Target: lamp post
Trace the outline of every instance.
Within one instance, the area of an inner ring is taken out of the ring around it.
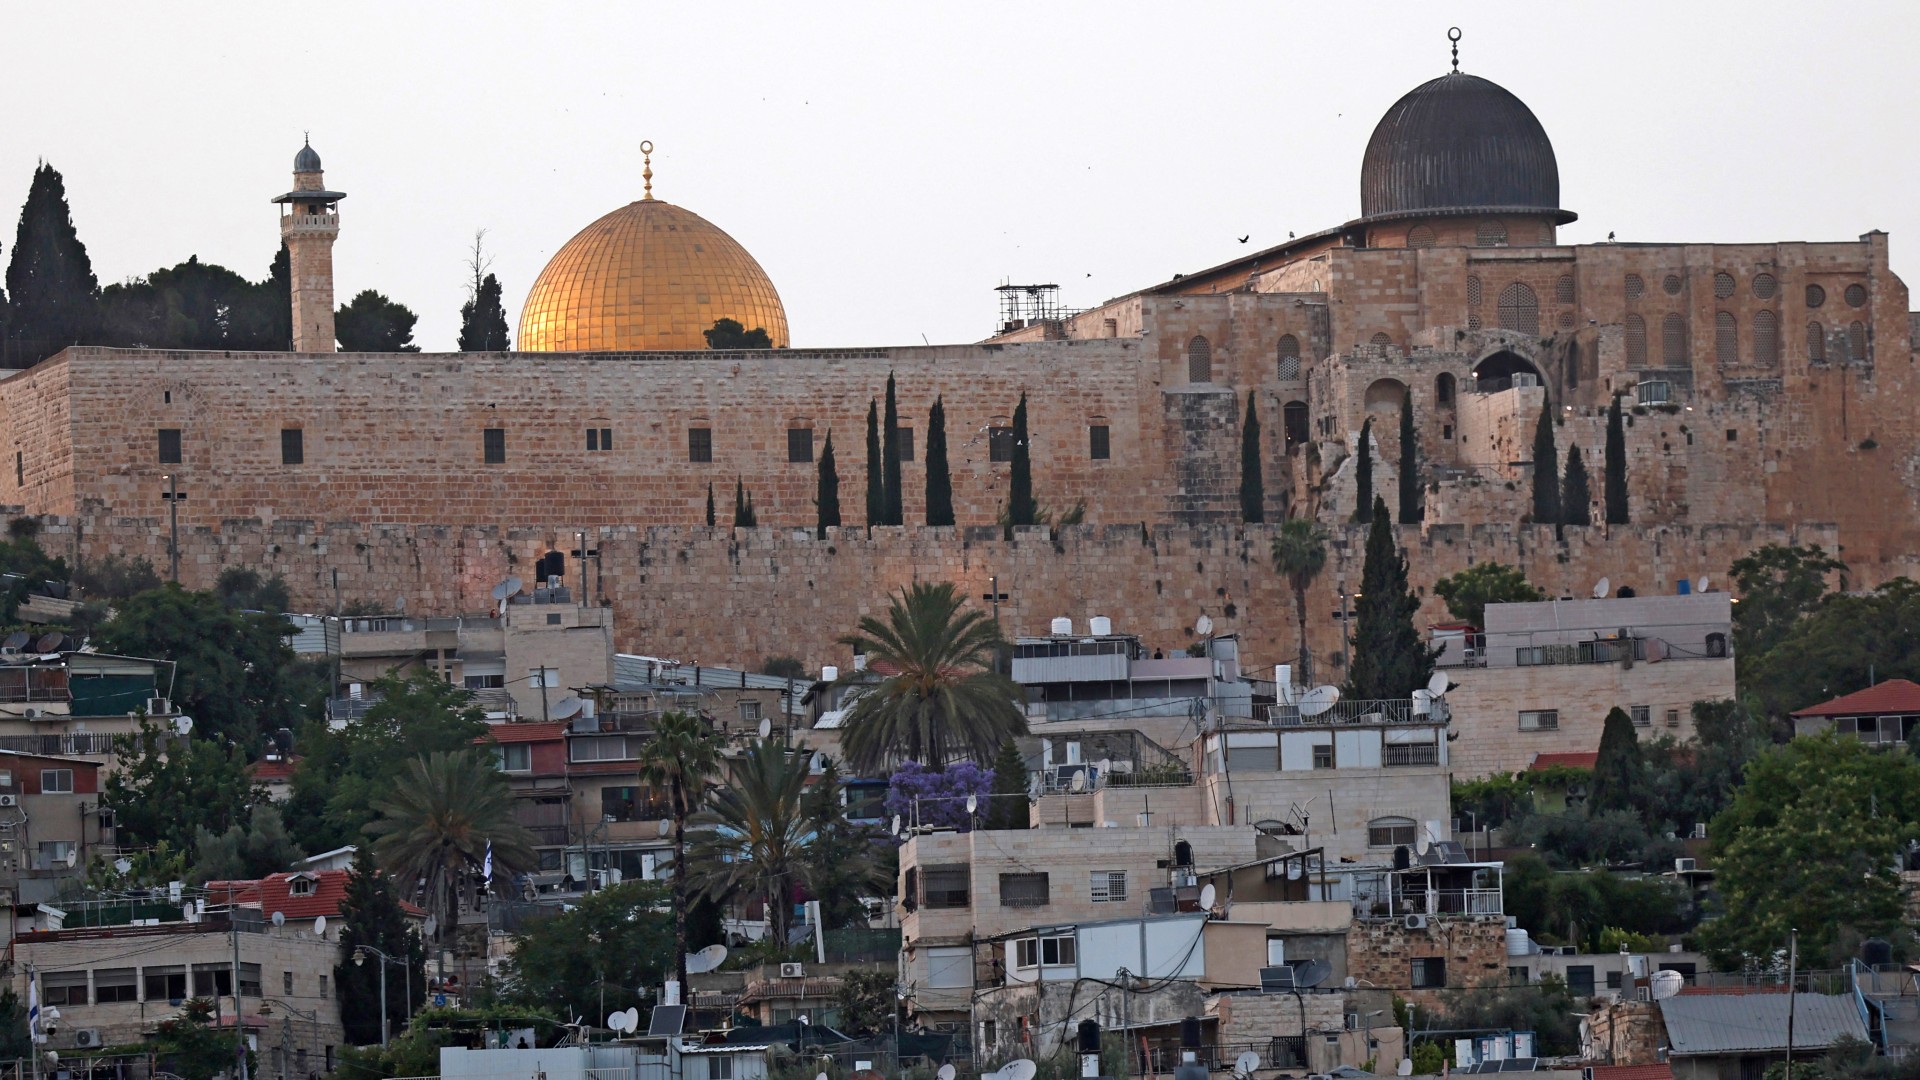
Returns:
[[[292,1019],[297,1016],[313,1025],[317,1043],[321,1021],[317,1013],[303,1011],[280,999],[264,999],[257,1013],[264,1018],[272,1016],[272,1004],[276,1001],[289,1014],[283,1020],[282,1048],[280,1064],[280,1080],[305,1080],[300,1077],[289,1076],[294,1053]]]
[[[402,966],[406,981],[405,987],[407,1014],[410,1020],[411,994],[410,984],[411,974],[410,966],[405,959],[397,959],[372,946],[357,945],[352,956],[355,967],[363,966],[367,956],[372,955],[380,959],[380,998],[381,1044],[384,1049],[390,1041],[390,1014],[387,1006],[388,1000],[386,978],[386,968],[390,963]]]
[[[179,557],[177,524],[178,520],[177,510],[179,498],[176,474],[168,474],[163,477],[169,486],[165,497],[169,503],[170,529],[169,555],[170,559],[170,580],[177,584],[179,580]]]

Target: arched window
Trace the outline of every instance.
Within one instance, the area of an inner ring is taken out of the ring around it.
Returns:
[[[1868,358],[1868,340],[1866,328],[1863,322],[1857,320],[1850,323],[1848,331],[1848,360],[1855,363],[1865,363]]]
[[[1575,303],[1575,281],[1571,275],[1562,275],[1556,282],[1555,297],[1556,303],[1565,305]]]
[[[1532,288],[1524,283],[1514,281],[1503,288],[1498,299],[1498,325],[1503,329],[1529,335],[1537,335],[1539,331],[1538,308],[1537,296]]]
[[[1442,406],[1449,406],[1453,404],[1456,386],[1455,376],[1450,372],[1441,372],[1436,376],[1435,391],[1436,404]]]
[[[1475,308],[1480,307],[1483,301],[1483,287],[1481,279],[1477,276],[1470,275],[1467,279],[1466,285],[1468,306]]]
[[[1390,378],[1376,379],[1365,391],[1365,407],[1370,412],[1380,412],[1397,416],[1407,392],[1405,385],[1397,380]]]
[[[1720,365],[1730,366],[1738,363],[1737,330],[1737,322],[1731,312],[1721,311],[1715,315],[1715,337],[1716,359]]]
[[[1634,314],[1628,316],[1625,322],[1626,363],[1629,368],[1645,368],[1648,358],[1646,328],[1645,321],[1640,315]]]
[[[1504,245],[1507,240],[1507,231],[1504,224],[1496,220],[1486,220],[1479,223],[1476,229],[1476,242],[1478,246],[1487,247]]]
[[[1393,340],[1389,335],[1384,332],[1377,332],[1370,338],[1370,344],[1377,346],[1392,346]]]
[[[1763,310],[1755,314],[1752,325],[1752,346],[1753,362],[1759,366],[1773,366],[1779,363],[1779,346],[1778,317],[1771,311]]]
[[[1187,349],[1189,373],[1189,381],[1195,383],[1210,382],[1212,377],[1211,348],[1208,339],[1200,335],[1195,335],[1188,343]]]
[[[1288,402],[1283,406],[1282,415],[1285,447],[1289,450],[1308,441],[1310,434],[1309,408],[1305,402],[1296,400]]]
[[[1368,847],[1392,847],[1414,845],[1416,838],[1417,823],[1408,817],[1386,816],[1373,819],[1368,823]]]
[[[1662,366],[1670,368],[1686,368],[1690,366],[1687,328],[1683,317],[1677,313],[1669,313],[1664,317],[1662,329]]]
[[[1825,331],[1823,325],[1817,321],[1810,321],[1807,326],[1807,359],[1811,362],[1825,362],[1826,358],[1825,341]]]
[[[1193,854],[1191,844],[1184,840],[1178,840],[1174,846],[1174,862],[1176,867],[1193,867]]]
[[[1299,341],[1295,335],[1287,334],[1279,340],[1277,349],[1278,361],[1278,377],[1284,381],[1298,380],[1301,375],[1301,361]]]
[[[1435,246],[1436,240],[1435,234],[1431,227],[1422,224],[1411,227],[1407,235],[1406,246],[1410,248],[1431,248]]]
[[[1643,294],[1645,289],[1645,281],[1639,274],[1630,273],[1625,276],[1625,295],[1628,300],[1639,300]]]

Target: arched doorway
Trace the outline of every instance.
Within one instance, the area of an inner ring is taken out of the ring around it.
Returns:
[[[1538,386],[1543,384],[1540,371],[1533,363],[1511,351],[1503,350],[1485,358],[1475,365],[1473,374],[1476,380],[1476,388],[1479,392],[1490,393],[1508,389],[1516,385],[1527,385]]]
[[[1308,441],[1310,434],[1309,408],[1305,402],[1296,400],[1285,403],[1282,412],[1285,449],[1289,450]]]
[[[1383,378],[1372,383],[1368,388],[1365,395],[1365,408],[1368,413],[1387,413],[1397,416],[1406,397],[1407,387],[1397,379]]]
[[[1454,403],[1456,384],[1455,376],[1450,372],[1442,372],[1437,375],[1435,383],[1435,404],[1439,407],[1451,407]]]

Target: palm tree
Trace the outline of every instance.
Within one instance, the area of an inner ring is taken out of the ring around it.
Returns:
[[[809,752],[766,739],[754,741],[733,765],[730,785],[714,790],[707,809],[694,818],[698,836],[688,856],[688,882],[716,904],[744,895],[764,902],[773,941],[785,944],[790,921],[789,895],[803,879],[806,850],[818,831],[808,803]]]
[[[380,868],[402,886],[403,895],[418,896],[437,923],[440,938],[445,939],[460,900],[472,901],[489,850],[496,870],[529,871],[538,867],[531,834],[514,820],[512,797],[507,784],[485,747],[453,752],[437,752],[415,760],[390,795],[373,803],[379,817],[366,828],[375,838],[372,851]]]
[[[917,583],[894,594],[885,621],[871,616],[861,618],[858,632],[840,637],[839,642],[867,656],[871,665],[887,677],[855,700],[846,717],[841,746],[850,763],[862,773],[871,774],[890,760],[914,760],[934,770],[963,757],[987,763],[1007,739],[1028,733],[1017,684],[990,669],[995,651],[1004,642],[984,612],[961,610],[962,596],[952,583]]]
[[[703,717],[677,712],[668,712],[655,725],[652,738],[641,748],[638,763],[640,775],[651,788],[665,790],[674,825],[674,858],[671,883],[673,892],[678,976],[682,986],[687,987],[686,858],[685,833],[687,821],[703,803],[709,780],[720,768],[720,742]]]
[[[1310,518],[1293,517],[1283,522],[1271,545],[1271,555],[1276,572],[1287,579],[1294,593],[1296,610],[1301,685],[1312,685],[1311,655],[1307,634],[1307,592],[1326,564],[1328,539],[1326,532]]]

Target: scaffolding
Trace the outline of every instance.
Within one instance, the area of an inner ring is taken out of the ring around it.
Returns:
[[[999,296],[999,308],[998,333],[1008,333],[1039,323],[1060,322],[1081,312],[1065,308],[1060,303],[1060,287],[1056,284],[1003,284],[995,289]]]

